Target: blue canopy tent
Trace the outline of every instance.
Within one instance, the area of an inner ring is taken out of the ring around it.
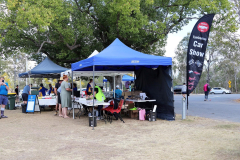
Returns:
[[[161,67],[168,68],[169,73],[168,80],[169,81],[171,81],[171,85],[172,85],[171,72],[172,61],[172,57],[165,57],[145,54],[134,50],[124,44],[117,38],[110,44],[110,45],[98,54],[90,58],[74,63],[71,65],[72,71],[93,71],[93,79],[94,77],[94,71],[132,71],[136,72],[137,71],[142,69],[140,68],[155,69]],[[172,93],[171,102],[171,116],[169,117],[175,118],[174,115],[173,98],[173,93],[171,92],[171,88],[172,86],[167,87],[168,92]],[[157,117],[161,118],[161,115]],[[165,119],[169,119],[167,118],[162,118]],[[141,91],[145,92],[144,90]],[[137,88],[140,89],[142,88]]]
[[[127,75],[125,75],[122,77],[122,81],[134,81],[134,77]]]
[[[40,63],[38,65],[28,72],[20,73],[19,76],[21,78],[30,78],[28,77],[35,78],[58,78],[60,77],[60,73],[64,71],[68,70],[68,68],[65,68],[60,66],[56,64],[47,57]]]
[[[172,58],[170,57],[164,57],[152,55],[145,54],[134,50],[130,48],[124,44],[117,38],[115,41],[102,51],[98,54],[90,58],[74,63],[71,65],[72,71],[132,71],[140,69],[141,67],[152,68],[156,68],[159,66],[171,66],[172,64]]]

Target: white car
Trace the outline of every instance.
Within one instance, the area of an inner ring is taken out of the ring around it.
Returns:
[[[215,87],[210,90],[210,94],[231,94],[231,91],[221,87]]]

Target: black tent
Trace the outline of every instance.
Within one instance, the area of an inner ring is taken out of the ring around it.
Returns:
[[[155,70],[147,68],[142,68],[136,71],[136,82],[135,80],[136,89],[145,92],[148,96],[148,97],[152,99],[156,99],[155,105],[156,103],[157,107],[157,118],[169,120],[175,120],[174,109],[173,92],[171,91],[172,85],[171,70],[171,66],[160,66]]]

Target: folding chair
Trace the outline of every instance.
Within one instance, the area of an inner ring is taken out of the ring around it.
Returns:
[[[125,100],[121,99],[118,105],[118,107],[116,107],[117,105],[117,101],[118,100],[114,99],[114,106],[116,106],[107,110],[110,115],[108,113],[107,118],[107,120],[111,123],[114,115],[117,120],[118,120],[119,117],[120,119],[123,123],[125,123],[122,118],[120,114],[124,101]]]

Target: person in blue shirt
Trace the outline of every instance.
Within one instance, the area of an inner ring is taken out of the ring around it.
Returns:
[[[87,90],[87,95],[91,95],[92,93],[92,87],[93,89],[92,84],[93,80],[91,78],[90,81],[87,85],[87,89],[86,92]]]
[[[117,84],[115,92],[115,97],[116,99],[120,99],[122,96],[122,92],[119,88],[119,84],[118,86]]]
[[[0,119],[3,118],[8,118],[8,117],[4,115],[5,106],[6,106],[8,102],[8,98],[7,96],[9,88],[9,87],[8,83],[4,81],[4,77],[1,77],[0,80],[0,99],[1,111],[1,115]]]
[[[54,93],[54,89],[50,83],[49,86],[48,95],[51,95],[49,94]]]
[[[76,83],[73,83],[73,91],[77,91],[77,87]]]
[[[22,98],[24,103],[27,104],[28,98],[29,93],[30,95],[30,90],[31,88],[29,87],[32,87],[32,83],[31,85],[26,85],[23,90],[22,94]]]
[[[39,90],[39,96],[41,97],[46,95],[46,91],[49,90],[45,88],[41,82]]]

